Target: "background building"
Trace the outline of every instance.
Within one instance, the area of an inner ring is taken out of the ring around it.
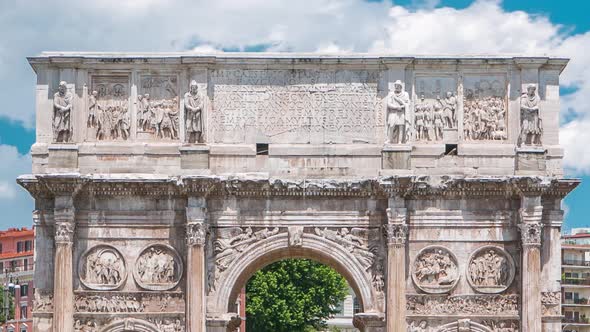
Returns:
[[[25,332],[32,331],[32,318],[33,294],[34,290],[33,285],[33,268],[34,264],[33,255],[34,230],[25,228],[20,229],[12,228],[5,231],[0,231],[0,279],[4,287],[5,293],[1,296],[7,296],[7,292],[12,292],[14,302],[14,314],[2,327],[1,332]],[[1,308],[3,311],[7,308]]]
[[[562,241],[562,309],[564,317],[563,330],[571,332],[590,332],[590,232],[590,228],[579,228],[572,230],[571,235],[563,236]]]

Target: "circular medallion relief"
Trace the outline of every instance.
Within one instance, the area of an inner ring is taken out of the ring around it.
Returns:
[[[78,271],[80,279],[83,285],[90,289],[97,290],[113,290],[119,288],[125,281],[127,277],[127,271],[125,262],[122,255],[114,247],[107,245],[98,245],[87,250],[81,257],[78,266]]]
[[[446,293],[453,289],[456,285],[460,278],[457,261],[456,257],[446,248],[439,246],[430,246],[422,249],[415,258],[412,268],[412,278],[416,286],[424,292],[434,294]]]
[[[175,287],[179,282],[182,276],[183,271],[182,262],[178,254],[175,249],[167,245],[162,245],[158,244],[149,246],[144,249],[136,260],[134,272],[134,277],[136,281],[142,288],[150,290],[169,290]]]
[[[484,293],[499,293],[507,289],[513,281],[515,274],[515,264],[513,259],[506,251],[499,247],[493,246],[487,246],[477,249],[470,257],[467,272],[467,280],[472,287],[479,292]]]

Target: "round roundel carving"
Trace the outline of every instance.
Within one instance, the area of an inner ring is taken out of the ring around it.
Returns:
[[[169,290],[175,287],[179,282],[183,273],[183,268],[181,259],[175,249],[170,246],[158,244],[156,245],[151,245],[142,250],[135,264],[134,277],[139,286],[145,289],[152,290]]]
[[[470,285],[477,291],[483,293],[498,293],[502,292],[508,288],[514,280],[515,272],[515,264],[513,258],[506,251],[499,247],[493,246],[486,246],[478,249],[470,256],[469,263],[467,270],[467,279]]]
[[[434,294],[447,293],[455,287],[460,278],[458,266],[456,257],[447,249],[441,246],[430,246],[422,249],[415,258],[412,268],[412,278],[416,286],[424,292]]]
[[[111,290],[118,289],[125,281],[127,277],[127,268],[123,257],[120,252],[113,247],[108,245],[98,245],[87,250],[81,257],[78,266],[78,271],[80,280],[85,287],[95,290]]]

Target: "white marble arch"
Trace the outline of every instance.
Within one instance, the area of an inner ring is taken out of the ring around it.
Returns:
[[[231,310],[241,289],[256,271],[272,263],[289,258],[299,258],[312,259],[333,268],[346,279],[359,298],[364,313],[374,313],[380,316],[384,311],[383,296],[374,290],[371,279],[358,260],[352,254],[342,247],[314,234],[303,233],[301,246],[289,246],[288,234],[284,232],[269,237],[260,241],[240,254],[223,274],[217,285],[216,290],[208,295],[207,312],[208,316],[215,315],[222,315]]]
[[[144,320],[129,318],[123,320],[119,320],[107,325],[100,330],[100,332],[160,332],[157,326],[151,323]]]

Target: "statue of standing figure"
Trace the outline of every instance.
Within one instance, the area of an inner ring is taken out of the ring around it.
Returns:
[[[54,111],[53,118],[53,133],[55,142],[70,142],[72,134],[71,121],[71,114],[73,98],[73,94],[67,91],[67,82],[61,81],[58,87],[58,92],[54,93],[53,107]]]
[[[402,144],[407,142],[407,133],[409,132],[409,128],[407,128],[406,113],[410,105],[409,95],[403,88],[403,83],[399,80],[394,81],[394,90],[391,96],[387,102],[387,143],[394,144]]]
[[[203,126],[202,107],[203,103],[199,94],[197,82],[193,80],[190,84],[189,91],[184,96],[184,103],[186,119],[186,131],[187,141],[190,143],[200,143],[202,136]]]
[[[521,131],[519,139],[519,145],[541,145],[541,136],[543,131],[539,105],[540,103],[540,99],[537,93],[537,87],[533,84],[529,84],[527,87],[527,92],[522,95],[520,100],[521,116]]]

